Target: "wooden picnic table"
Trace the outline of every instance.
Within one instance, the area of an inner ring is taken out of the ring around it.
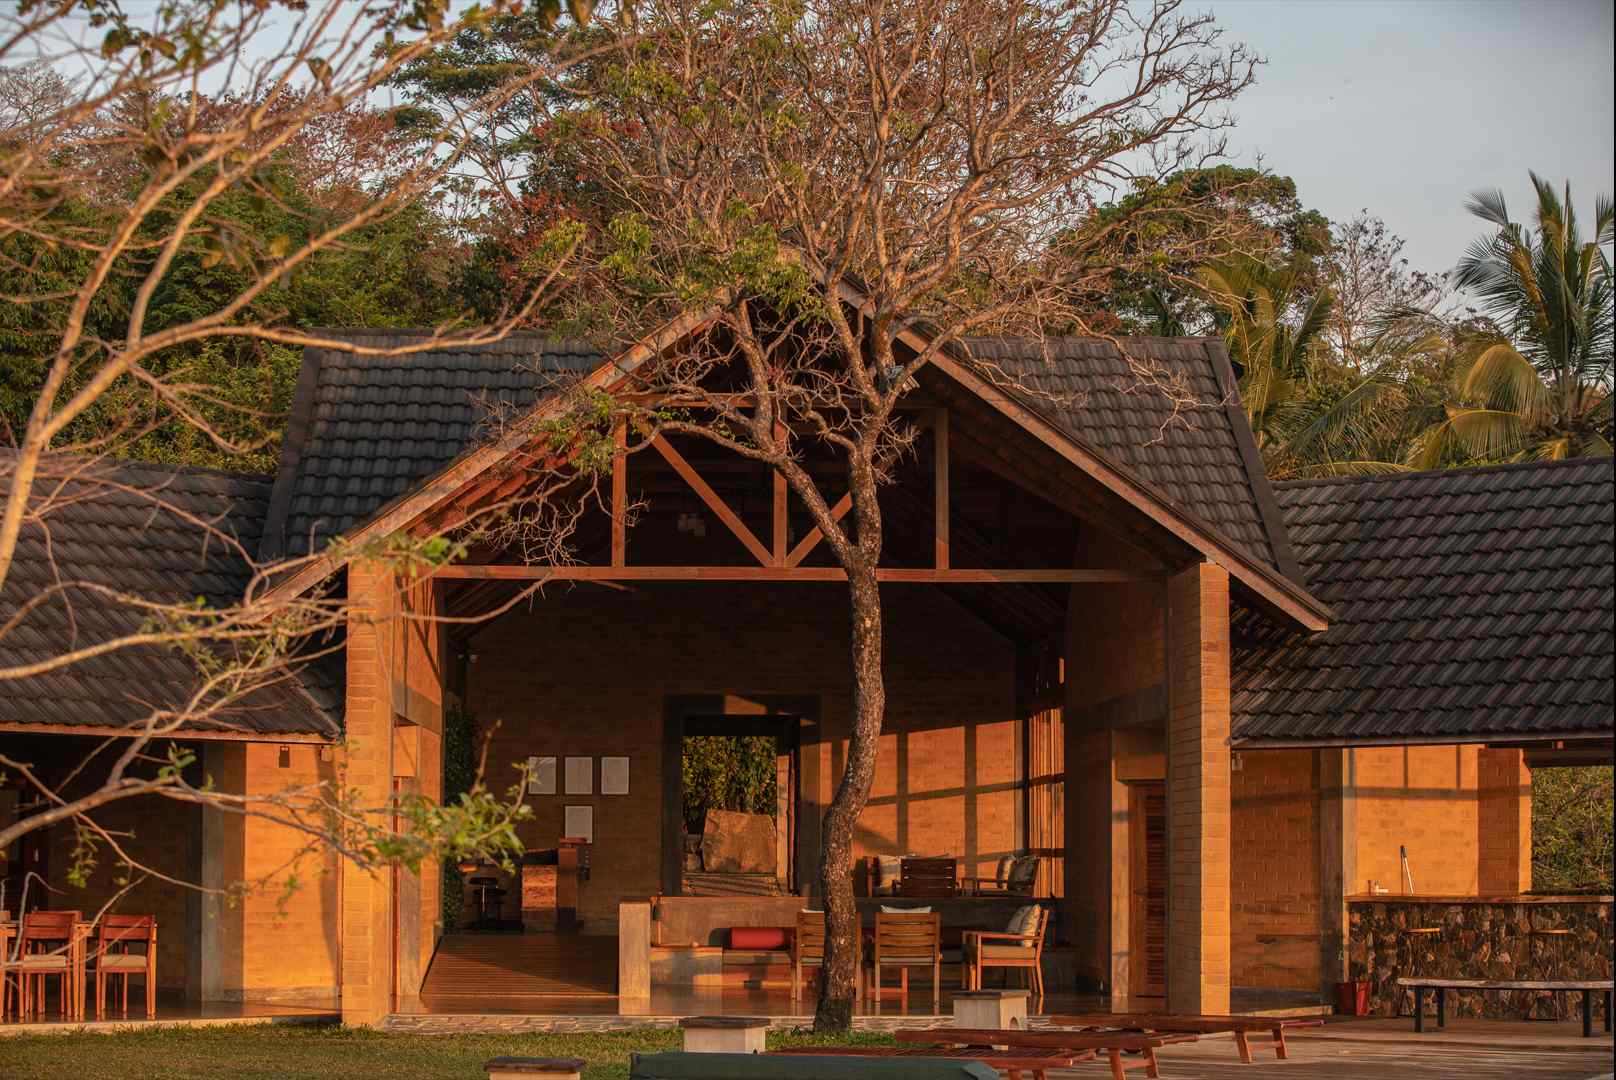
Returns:
[[[1182,1015],[1135,1013],[1094,1013],[1051,1016],[1050,1026],[1085,1029],[1110,1028],[1127,1031],[1204,1035],[1232,1033],[1241,1063],[1251,1064],[1254,1060],[1251,1044],[1251,1036],[1268,1034],[1277,1059],[1287,1059],[1285,1032],[1288,1028],[1322,1026],[1322,1019],[1310,1018],[1221,1015]]]
[[[1143,1033],[1126,1031],[1066,1032],[1046,1030],[937,1028],[933,1029],[900,1029],[891,1033],[900,1042],[923,1042],[975,1048],[1000,1046],[1018,1050],[1056,1050],[1097,1055],[1103,1052],[1108,1059],[1114,1080],[1124,1080],[1128,1069],[1144,1067],[1147,1077],[1160,1077],[1156,1050],[1165,1045],[1197,1041],[1197,1035],[1188,1033]]]
[[[1616,980],[1496,980],[1429,977],[1401,977],[1396,980],[1398,987],[1412,989],[1414,993],[1414,1031],[1425,1031],[1423,1005],[1425,990],[1435,990],[1437,1011],[1437,1029],[1446,1028],[1446,991],[1455,990],[1479,992],[1541,991],[1582,993],[1582,1033],[1585,1038],[1593,1037],[1592,1002],[1594,993],[1603,993],[1605,1032],[1611,1032],[1611,1012],[1613,988]]]
[[[813,1046],[785,1048],[771,1053],[795,1055],[823,1055],[942,1060],[963,1060],[980,1062],[1005,1074],[1012,1080],[1020,1080],[1023,1073],[1030,1073],[1035,1080],[1045,1080],[1047,1070],[1064,1068],[1096,1058],[1095,1050],[1048,1049],[1011,1047],[1003,1049],[988,1047],[904,1046]]]

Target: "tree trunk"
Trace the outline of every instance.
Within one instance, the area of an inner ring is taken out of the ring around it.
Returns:
[[[874,560],[860,560],[861,565],[848,571],[852,624],[853,718],[844,773],[826,813],[822,826],[821,887],[827,919],[826,952],[813,1030],[822,1033],[846,1033],[851,1027],[861,947],[859,920],[852,889],[852,832],[867,802],[874,775],[884,712],[884,683],[882,671],[883,622]]]

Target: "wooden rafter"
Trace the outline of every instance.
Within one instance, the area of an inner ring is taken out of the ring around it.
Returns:
[[[626,565],[627,513],[626,475],[627,467],[626,440],[626,422],[619,420],[614,426],[614,447],[611,500],[611,565],[620,567]]]
[[[946,409],[937,409],[932,415],[935,517],[934,521],[935,543],[934,566],[940,570],[946,569],[950,566],[949,501],[949,434],[948,413]]]
[[[842,567],[701,566],[631,566],[498,564],[494,565],[450,565],[434,570],[435,577],[451,580],[507,580],[642,581],[677,580],[793,582],[831,582],[847,580]],[[1160,575],[1110,569],[986,568],[974,569],[878,568],[877,579],[884,582],[927,583],[937,584],[1074,583],[1131,583],[1161,580]]]
[[[652,445],[740,541],[758,560],[761,566],[768,567],[773,561],[770,553],[746,525],[702,478],[681,454],[660,435],[652,440]]]
[[[823,532],[817,526],[792,549],[784,564],[786,568],[798,567],[803,560],[823,539]],[[839,521],[850,509],[852,501],[851,493],[847,493],[831,509],[832,521]]]

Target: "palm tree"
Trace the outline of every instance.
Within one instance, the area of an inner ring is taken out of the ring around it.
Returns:
[[[1397,464],[1364,459],[1350,454],[1344,460],[1334,452],[1343,445],[1356,445],[1355,432],[1372,415],[1392,384],[1384,372],[1372,371],[1366,376],[1348,372],[1330,356],[1324,336],[1335,299],[1328,287],[1304,297],[1295,269],[1277,269],[1244,257],[1200,269],[1200,282],[1226,314],[1225,335],[1239,380],[1242,402],[1271,476],[1338,474],[1399,469]]]
[[[1613,282],[1610,259],[1601,247],[1612,244],[1616,213],[1608,196],[1597,199],[1594,239],[1586,242],[1580,234],[1568,183],[1562,196],[1534,172],[1531,176],[1538,200],[1535,230],[1511,221],[1501,192],[1474,192],[1467,206],[1472,214],[1496,227],[1493,235],[1473,241],[1456,268],[1455,284],[1471,293],[1505,336],[1484,345],[1457,379],[1455,404],[1410,448],[1409,463],[1428,468],[1444,462],[1611,455],[1612,451],[1612,410]]]

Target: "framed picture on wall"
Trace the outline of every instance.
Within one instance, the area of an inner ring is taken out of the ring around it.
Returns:
[[[528,793],[535,795],[553,795],[557,793],[557,758],[553,756],[534,756],[528,758],[529,779],[528,784]]]
[[[565,793],[569,795],[582,795],[593,794],[593,758],[585,756],[574,757],[570,756],[565,758]]]
[[[600,774],[600,794],[605,795],[626,795],[629,791],[629,758],[625,756],[601,757]]]
[[[593,822],[593,807],[589,805],[567,805],[564,810],[564,822],[563,835],[570,837],[580,837],[590,843],[594,843]]]

